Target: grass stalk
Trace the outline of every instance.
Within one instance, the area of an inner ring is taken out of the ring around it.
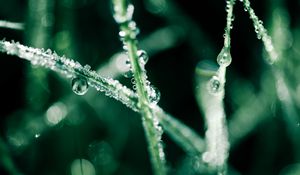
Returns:
[[[220,174],[226,174],[227,160],[229,153],[229,144],[228,133],[225,110],[223,101],[225,93],[226,72],[227,66],[229,66],[232,60],[230,52],[230,32],[232,28],[233,16],[233,8],[236,0],[226,0],[226,10],[227,14],[225,31],[224,38],[224,45],[222,49],[217,58],[217,63],[220,65],[216,73],[209,81],[205,79],[200,80],[196,94],[200,107],[203,111],[206,123],[207,129],[205,134],[206,144],[206,151],[202,157],[203,161],[208,164],[210,171],[219,173]],[[211,93],[207,93],[207,89]]]
[[[138,99],[138,103],[140,107],[139,113],[142,115],[143,124],[146,136],[148,143],[148,149],[150,154],[152,166],[155,175],[166,175],[166,164],[165,155],[162,144],[161,137],[163,130],[159,125],[159,121],[153,110],[151,106],[150,95],[150,91],[149,93],[150,85],[146,83],[148,82],[145,70],[138,55],[137,39],[136,38],[137,33],[136,23],[132,20],[133,10],[134,6],[123,0],[113,0],[114,10],[114,15],[115,21],[119,24],[120,30],[120,37],[124,44],[123,48],[128,52],[129,60],[132,71],[137,93]]]

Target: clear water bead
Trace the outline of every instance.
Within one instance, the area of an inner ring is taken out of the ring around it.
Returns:
[[[127,68],[126,67],[127,71],[123,74],[125,78],[129,78],[133,77],[133,71],[132,73],[131,63],[129,59],[126,59],[125,62],[125,64]]]
[[[134,6],[131,4],[129,4],[126,10],[124,15],[123,12],[123,7],[120,5],[115,5],[114,10],[114,14],[113,16],[116,22],[120,24],[131,20],[133,15],[134,10]]]
[[[74,79],[73,77],[71,84],[73,92],[78,95],[83,95],[88,91],[88,87],[89,87],[87,82],[86,79],[77,77],[75,77]]]
[[[208,91],[213,94],[216,94],[222,91],[222,84],[218,76],[213,76],[208,83]]]
[[[147,55],[146,51],[142,50],[138,50],[137,53],[137,54],[139,58],[139,63],[140,61],[141,65],[144,65],[148,62],[149,58],[148,53]]]
[[[232,58],[230,52],[230,48],[226,47],[223,47],[223,48],[217,57],[217,63],[221,66],[225,66],[225,67],[229,66],[232,60]]]
[[[133,72],[130,70],[126,72],[122,75],[126,78],[132,78],[133,76]]]
[[[159,102],[160,98],[161,95],[159,90],[157,90],[159,89],[153,86],[149,86],[148,90],[149,100],[151,104],[157,104]]]

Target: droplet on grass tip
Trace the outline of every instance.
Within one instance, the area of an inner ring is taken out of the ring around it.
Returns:
[[[88,91],[88,87],[89,87],[87,82],[86,79],[77,77],[75,77],[74,79],[73,77],[71,84],[73,92],[78,95],[83,95]]]
[[[225,66],[225,67],[229,66],[232,60],[232,58],[230,52],[230,48],[226,47],[223,47],[221,51],[217,57],[217,63],[221,66]]]

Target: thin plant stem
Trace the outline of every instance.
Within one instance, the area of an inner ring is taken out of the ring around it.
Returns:
[[[119,34],[123,43],[123,47],[128,53],[129,60],[133,77],[135,83],[138,99],[138,103],[140,107],[139,113],[142,115],[143,124],[146,136],[148,143],[148,147],[151,159],[153,170],[155,175],[166,175],[166,165],[165,154],[163,150],[162,142],[161,137],[163,130],[159,125],[159,121],[153,110],[151,106],[150,95],[150,91],[149,80],[148,82],[145,69],[143,63],[141,63],[140,56],[138,56],[138,49],[136,35],[138,34],[138,30],[135,23],[132,19],[133,11],[134,7],[125,0],[113,0],[114,11],[114,15],[115,21],[119,24],[120,30]]]
[[[251,20],[253,21],[253,25],[255,30],[256,35],[257,33],[257,38],[262,40],[263,42],[264,47],[267,52],[269,56],[267,61],[271,64],[276,63],[274,62],[278,61],[278,54],[273,45],[271,37],[268,35],[267,31],[263,25],[263,23],[257,16],[254,11],[251,7],[250,2],[249,0],[241,0],[244,6],[244,10],[248,12]]]
[[[220,65],[214,76],[208,81],[203,79],[199,82],[198,89],[196,93],[199,104],[203,111],[207,127],[205,135],[206,145],[206,151],[202,157],[203,161],[208,164],[211,171],[216,172],[220,174],[226,174],[227,164],[227,160],[229,153],[229,144],[227,124],[223,101],[225,93],[226,71],[232,60],[230,52],[230,32],[232,28],[233,16],[233,8],[236,0],[226,0],[226,10],[227,14],[225,31],[224,38],[224,45],[221,51],[217,57],[217,63]],[[205,82],[206,86],[202,84],[202,80]],[[207,94],[207,87],[209,92]]]
[[[285,115],[285,120],[288,126],[288,131],[294,144],[296,148],[297,155],[299,158],[299,152],[297,148],[299,147],[299,143],[297,137],[298,133],[299,133],[296,127],[297,119],[298,114],[293,101],[290,90],[286,82],[285,76],[283,70],[282,63],[286,60],[282,60],[283,56],[283,50],[282,45],[280,48],[280,42],[284,42],[286,40],[283,38],[275,43],[277,47],[275,48],[271,38],[268,34],[268,32],[263,25],[263,23],[255,14],[254,10],[251,8],[249,0],[243,0],[244,7],[246,11],[250,14],[250,19],[252,19],[256,34],[257,34],[257,38],[262,40],[267,54],[265,57],[271,66],[272,64],[272,70],[275,81],[276,91],[279,102],[280,101],[283,111]],[[276,28],[284,28],[288,26],[276,26]],[[289,32],[287,32],[279,32],[285,34]],[[273,25],[275,23],[273,20]]]

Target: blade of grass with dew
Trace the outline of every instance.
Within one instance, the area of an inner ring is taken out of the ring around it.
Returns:
[[[201,109],[203,111],[206,123],[207,129],[205,136],[206,142],[206,151],[202,157],[203,161],[208,164],[212,171],[214,171],[220,174],[226,174],[227,160],[229,152],[229,146],[226,116],[224,109],[223,99],[225,94],[226,70],[227,66],[229,66],[232,60],[230,52],[230,32],[232,28],[233,16],[233,8],[235,4],[235,0],[226,0],[226,10],[227,14],[225,31],[224,38],[224,45],[222,49],[217,58],[217,63],[220,65],[215,75],[209,80],[201,79],[198,84],[199,86],[196,92],[197,99]]]
[[[254,11],[251,7],[249,0],[240,0],[243,2],[245,10],[249,13],[250,19],[252,20],[257,36],[257,38],[262,40],[264,45],[265,50],[268,55],[264,57],[269,63],[272,67],[273,75],[275,78],[276,90],[278,99],[282,106],[283,111],[286,117],[287,124],[294,127],[290,128],[289,126],[289,131],[292,137],[293,143],[299,146],[298,140],[295,136],[298,132],[296,124],[298,120],[298,115],[292,99],[290,90],[286,82],[286,81],[283,69],[282,64],[285,60],[282,60],[282,54],[279,55],[278,53],[283,53],[283,50],[276,50],[272,41],[272,38],[269,36],[267,31],[263,25],[263,23],[256,15]],[[279,49],[283,47],[280,47],[281,40],[280,39],[276,44]],[[284,28],[287,26],[281,26],[278,28]],[[298,157],[300,157],[299,154],[298,152]],[[272,23],[275,24],[275,22]]]
[[[14,55],[29,61],[34,65],[44,67],[50,69],[63,75],[68,78],[79,77],[86,81],[87,81],[88,85],[94,88],[99,91],[104,92],[106,96],[113,98],[122,103],[134,111],[138,113],[139,108],[136,94],[131,90],[124,86],[116,80],[109,78],[104,78],[100,76],[94,71],[90,70],[89,66],[84,67],[77,62],[74,61],[65,57],[59,57],[56,53],[52,53],[50,50],[44,51],[40,49],[27,47],[18,43],[5,41],[0,41],[0,52],[6,53],[10,55]],[[202,138],[197,135],[194,131],[157,106],[155,108],[156,113],[160,120],[162,125],[168,134],[185,150],[189,150],[192,152],[204,152],[204,142]],[[197,145],[196,147],[193,145]]]
[[[119,34],[122,42],[124,50],[128,53],[130,68],[133,75],[133,79],[134,85],[138,98],[138,104],[140,105],[139,112],[142,116],[143,124],[146,136],[148,143],[148,149],[150,154],[150,158],[152,165],[153,171],[155,175],[164,175],[167,173],[165,155],[163,149],[161,137],[163,132],[163,130],[159,124],[158,118],[155,114],[151,106],[156,105],[159,99],[157,91],[152,87],[147,79],[146,71],[144,67],[147,61],[148,57],[144,51],[138,50],[136,37],[138,33],[138,29],[135,22],[132,19],[134,8],[134,6],[125,0],[113,0],[113,14],[115,21],[119,24],[120,30]]]

